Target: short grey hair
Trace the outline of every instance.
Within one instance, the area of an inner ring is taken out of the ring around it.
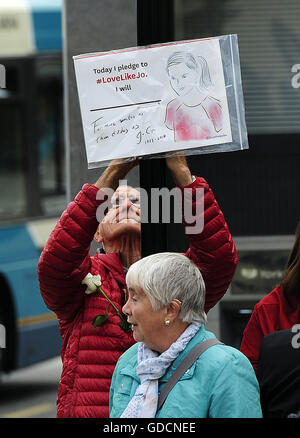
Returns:
[[[126,276],[126,282],[129,287],[140,287],[148,297],[151,303],[154,312],[176,299],[182,303],[179,317],[182,321],[187,323],[198,322],[206,323],[207,318],[204,311],[205,293],[205,286],[203,278],[199,269],[188,257],[179,253],[165,252],[151,255],[143,258],[131,265]]]

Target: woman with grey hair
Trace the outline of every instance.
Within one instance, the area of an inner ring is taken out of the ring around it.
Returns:
[[[224,418],[261,417],[259,389],[253,368],[247,358],[237,349],[219,343],[208,349],[193,363],[177,382],[162,405],[158,405],[160,391],[183,360],[196,346],[210,339],[215,339],[215,335],[205,330],[206,316],[204,311],[205,287],[201,273],[195,264],[183,254],[173,253],[159,253],[144,258],[131,265],[126,276],[129,297],[123,309],[132,328],[134,339],[138,342],[121,356],[114,371],[110,393],[110,418],[137,418]]]

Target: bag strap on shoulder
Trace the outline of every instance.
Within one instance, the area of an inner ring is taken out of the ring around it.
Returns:
[[[182,376],[200,356],[205,350],[214,345],[218,344],[222,344],[222,342],[215,338],[211,338],[198,344],[185,358],[179,365],[174,372],[168,381],[167,381],[159,395],[157,411],[161,408],[167,397],[169,393],[178,381]]]

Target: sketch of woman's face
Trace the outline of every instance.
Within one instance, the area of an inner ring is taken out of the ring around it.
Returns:
[[[197,84],[198,74],[196,70],[189,68],[184,62],[179,64],[173,65],[168,68],[169,75],[170,79],[170,83],[173,89],[178,95],[183,96],[187,94],[192,91]]]

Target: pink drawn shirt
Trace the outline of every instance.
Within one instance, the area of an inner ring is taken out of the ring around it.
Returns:
[[[174,141],[201,140],[215,136],[222,128],[222,108],[219,100],[209,96],[207,96],[201,103],[195,106],[188,106],[181,102],[180,98],[176,98],[167,104],[165,124],[168,128],[174,131]]]

